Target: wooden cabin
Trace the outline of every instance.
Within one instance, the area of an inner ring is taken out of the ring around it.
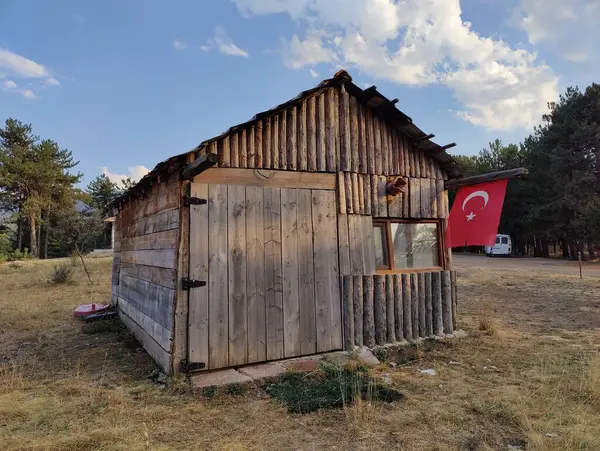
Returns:
[[[443,232],[448,215],[446,181],[455,176],[455,161],[437,144],[396,107],[397,99],[389,100],[373,87],[364,90],[354,84],[348,72],[343,71],[276,108],[266,111],[185,153],[165,160],[116,202],[112,300],[122,320],[164,371],[170,373],[204,371],[364,346],[368,347],[453,333],[456,324],[456,292],[450,252],[445,249]]]

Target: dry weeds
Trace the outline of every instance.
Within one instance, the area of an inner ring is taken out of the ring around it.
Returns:
[[[532,271],[461,271],[459,276],[461,327],[469,331],[469,338],[421,346],[421,359],[392,369],[382,364],[374,372],[389,373],[396,387],[405,392],[406,400],[392,405],[362,401],[346,408],[293,416],[257,388],[241,395],[217,394],[213,399],[188,392],[179,379],[171,388],[161,389],[145,379],[154,365],[123,328],[85,327],[71,317],[72,308],[81,303],[107,301],[109,293],[110,262],[107,258],[90,261],[94,285],[89,285],[81,268],[75,268],[73,284],[57,286],[47,282],[55,262],[24,262],[22,269],[0,264],[0,439],[2,449],[102,450],[123,449],[221,449],[225,450],[270,449],[314,450],[318,449],[505,450],[509,445],[534,450],[600,450],[600,279],[536,273]],[[497,328],[494,335],[479,330],[482,314]],[[424,376],[417,369],[436,368],[437,376]]]

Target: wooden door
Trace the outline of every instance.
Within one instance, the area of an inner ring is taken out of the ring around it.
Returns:
[[[208,370],[342,349],[341,303],[338,264],[337,222],[335,191],[255,186],[192,183],[191,196],[208,199],[207,204],[191,206],[190,216],[190,278],[207,282],[205,287],[191,289],[189,296],[189,362],[204,362]]]

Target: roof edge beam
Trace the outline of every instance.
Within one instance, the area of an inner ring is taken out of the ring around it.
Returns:
[[[208,153],[197,158],[191,163],[182,169],[180,177],[181,180],[188,180],[193,179],[197,175],[213,166],[218,163],[218,154]]]

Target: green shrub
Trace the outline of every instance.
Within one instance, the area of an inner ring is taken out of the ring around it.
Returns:
[[[62,264],[55,267],[51,277],[52,282],[56,284],[64,284],[70,282],[72,278],[73,272],[71,265]]]
[[[6,260],[9,261],[17,261],[30,259],[33,257],[29,253],[27,248],[26,248],[22,251],[18,250],[18,249],[11,252],[6,255]]]

